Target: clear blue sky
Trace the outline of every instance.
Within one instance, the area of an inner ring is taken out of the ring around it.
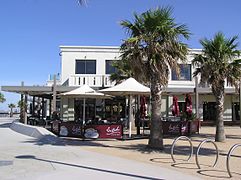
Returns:
[[[187,42],[191,48],[200,48],[199,40],[204,37],[210,38],[218,31],[224,32],[227,36],[240,35],[241,31],[241,22],[240,24],[241,13],[240,9],[241,5],[241,0],[202,0],[198,1],[190,0],[88,0],[88,7],[82,7],[77,4],[77,0],[1,0],[0,9],[0,61],[1,65],[0,74],[0,86],[5,85],[20,85],[21,81],[24,81],[26,85],[44,85],[49,75],[60,72],[60,66],[59,45],[113,45],[117,46],[121,44],[121,40],[127,37],[123,29],[118,23],[122,20],[131,20],[133,16],[133,12],[141,13],[151,8],[168,5],[172,6],[174,10],[173,14],[177,23],[183,23],[188,26],[192,34],[191,39]],[[8,101],[0,106],[0,110],[7,109],[7,104],[12,103],[16,103],[19,99],[19,95],[3,92]]]

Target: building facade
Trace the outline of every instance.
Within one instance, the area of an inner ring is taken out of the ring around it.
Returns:
[[[86,46],[60,46],[61,62],[61,82],[62,86],[66,86],[77,87],[86,84],[96,89],[100,89],[110,87],[114,85],[114,83],[110,81],[110,74],[116,70],[111,65],[112,61],[119,60],[120,53],[119,51],[119,47],[105,46],[90,47]],[[191,63],[194,54],[201,53],[201,50],[195,49],[191,49],[189,54],[187,57],[187,64],[180,64],[180,77],[178,78],[175,72],[171,70],[170,73],[168,86],[164,90],[162,98],[162,117],[172,117],[172,110],[173,96],[177,96],[180,112],[184,109],[185,95],[190,94],[192,98],[192,104],[194,113],[196,113],[201,120],[208,122],[214,122],[216,114],[216,106],[215,99],[208,84],[202,87],[199,85],[200,77],[195,78],[192,76],[195,67],[193,67]],[[226,83],[225,90],[224,119],[226,121],[236,121],[240,120],[239,113],[239,95],[234,88],[230,86]],[[62,115],[64,120],[73,120],[76,118],[74,114],[75,110],[74,106],[75,102],[75,99],[61,98],[62,106]]]
[[[118,60],[120,55],[119,47],[107,46],[60,46],[61,68],[61,73],[54,77],[50,76],[46,86],[2,86],[2,91],[14,92],[34,97],[41,98],[42,104],[38,107],[42,107],[41,115],[42,117],[51,115],[55,110],[60,111],[60,118],[65,121],[72,121],[81,119],[83,112],[82,113],[83,100],[76,98],[69,98],[57,95],[74,89],[85,84],[97,90],[113,86],[116,84],[110,81],[110,74],[117,70],[112,66],[112,62]],[[162,105],[161,109],[163,118],[172,118],[172,112],[173,96],[177,96],[180,111],[184,111],[185,97],[186,94],[191,94],[193,111],[204,122],[208,122],[215,123],[216,109],[215,99],[212,93],[210,86],[206,83],[203,87],[199,85],[200,77],[193,78],[192,75],[195,69],[191,63],[194,54],[201,53],[201,50],[195,49],[191,49],[187,57],[187,63],[183,64],[180,61],[180,77],[178,78],[175,72],[170,70],[169,82],[167,87],[164,88],[162,99]],[[99,116],[105,119],[111,118],[123,118],[127,116],[128,101],[126,97],[116,97],[111,100],[100,100],[90,99],[86,101],[86,118],[92,119]],[[234,87],[229,86],[226,82],[225,91],[224,116],[224,120],[228,122],[237,122],[240,120],[239,109],[239,93],[235,91]],[[32,112],[35,113],[35,98],[32,99]],[[57,98],[57,104],[58,108],[56,110],[56,96]],[[48,106],[47,110],[43,108]],[[25,98],[26,102],[29,98]]]

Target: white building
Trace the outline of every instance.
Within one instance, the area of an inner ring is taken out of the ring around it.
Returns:
[[[110,63],[114,60],[118,60],[120,55],[119,51],[119,47],[114,47],[110,46],[106,47],[102,46],[95,47],[79,46],[60,46],[61,61],[62,65],[61,74],[62,85],[67,86],[79,86],[86,84],[97,89],[108,87],[114,85],[110,80],[110,75],[114,70]],[[199,114],[200,118],[205,121],[215,121],[215,99],[208,85],[204,87],[199,87],[199,78],[193,78],[192,74],[194,70],[191,64],[191,60],[193,59],[193,54],[200,53],[202,50],[192,49],[187,58],[187,64],[181,64],[181,77],[178,79],[175,72],[171,71],[168,85],[164,93],[162,101],[163,101],[162,112],[163,116],[171,116],[171,107],[173,94],[178,97],[180,107],[184,106],[185,93],[190,93],[192,96],[194,112]],[[236,93],[234,88],[226,85],[225,90],[226,94],[224,108],[224,121],[235,121],[239,120],[239,95]],[[64,110],[63,114],[70,116],[70,113],[73,109],[67,113],[66,107],[73,107],[74,103],[73,100],[62,99]]]
[[[79,86],[86,84],[95,89],[100,89],[112,86],[115,84],[110,81],[110,74],[116,70],[111,65],[112,61],[119,60],[120,53],[119,51],[119,47],[107,46],[60,46],[61,64],[61,70],[60,79],[57,83],[56,89],[57,94],[71,90]],[[181,111],[184,106],[184,100],[186,93],[191,94],[192,98],[193,111],[198,114],[203,121],[214,122],[215,118],[215,99],[209,86],[201,87],[199,85],[199,78],[193,78],[192,74],[194,70],[191,64],[191,61],[194,53],[200,53],[202,50],[192,49],[187,58],[187,64],[180,64],[181,70],[181,76],[179,80],[174,72],[171,71],[167,88],[164,91],[162,98],[163,103],[162,108],[162,115],[165,117],[171,116],[172,99],[173,95],[177,96]],[[124,115],[124,110],[127,104],[124,97],[120,97],[112,101],[94,100],[89,100],[87,103],[87,117],[91,118],[97,115],[107,114],[105,118],[111,116],[115,115],[120,117]],[[224,108],[224,121],[237,122],[239,119],[239,95],[234,88],[227,85],[225,89],[226,94]],[[81,108],[82,104],[80,99],[61,97],[60,100],[61,118],[66,121],[72,121],[80,118],[82,113]],[[53,83],[53,79],[49,79],[47,87],[27,87],[17,86],[15,87],[3,86],[1,90],[6,91],[15,92],[28,94],[32,96],[37,96],[52,99],[53,89],[51,86]],[[102,109],[103,102],[105,105],[105,109]],[[97,111],[97,114],[92,113]]]

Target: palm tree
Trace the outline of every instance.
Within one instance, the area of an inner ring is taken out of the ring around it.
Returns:
[[[8,105],[9,109],[10,107],[10,117],[14,116],[13,115],[13,108],[17,107],[14,105],[16,104],[11,103],[9,104]]]
[[[3,94],[0,92],[0,103],[2,103],[6,101],[6,99],[5,99]]]
[[[112,66],[116,68],[117,70],[116,72],[111,74],[110,79],[112,81],[116,81],[117,84],[121,82],[121,81],[129,78],[130,77],[135,77],[137,80],[137,76],[136,78],[131,70],[131,69],[130,65],[129,65],[127,60],[123,59],[125,60],[117,60],[112,63]]]
[[[178,75],[179,71],[178,60],[185,61],[188,50],[187,45],[181,42],[178,38],[182,37],[188,40],[190,33],[185,25],[179,25],[174,22],[175,20],[172,16],[172,8],[168,7],[164,7],[153,10],[149,10],[140,15],[134,14],[134,23],[127,20],[121,22],[121,24],[127,31],[130,37],[126,40],[125,40],[121,46],[121,59],[128,61],[132,71],[135,75],[139,77],[138,79],[145,83],[150,83],[151,91],[151,123],[150,136],[148,144],[150,148],[154,148],[163,149],[163,141],[161,117],[161,96],[163,87],[167,86],[170,70],[169,68],[176,70]]]
[[[237,36],[230,38],[225,38],[224,34],[220,32],[215,34],[214,39],[205,39],[199,41],[203,47],[202,54],[196,55],[193,61],[193,65],[197,67],[194,73],[194,77],[201,73],[201,79],[200,83],[202,84],[207,82],[211,85],[212,91],[215,97],[216,101],[217,108],[216,123],[216,130],[215,141],[221,142],[225,141],[225,137],[223,117],[224,105],[224,99],[225,79],[231,85],[235,86],[237,90],[240,79],[241,73],[241,66],[238,60],[234,60],[240,56],[240,51],[237,50],[238,45],[237,40]]]
[[[87,0],[77,0],[77,2],[81,5],[86,5],[87,4]]]

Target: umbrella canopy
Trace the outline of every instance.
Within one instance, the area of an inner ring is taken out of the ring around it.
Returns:
[[[76,98],[85,98],[102,99],[106,99],[111,98],[111,96],[103,94],[103,93],[95,91],[95,90],[91,88],[87,85],[84,85],[80,87],[68,92],[60,94],[58,95],[64,96]]]
[[[178,99],[176,96],[173,96],[173,101],[172,112],[173,116],[179,116],[179,112],[180,114],[179,110]]]
[[[150,95],[150,88],[147,87],[143,85],[138,82],[133,78],[130,78],[113,87],[108,88],[100,90],[100,92],[103,92],[107,94],[120,96],[131,95],[139,95],[137,94],[146,95]]]

